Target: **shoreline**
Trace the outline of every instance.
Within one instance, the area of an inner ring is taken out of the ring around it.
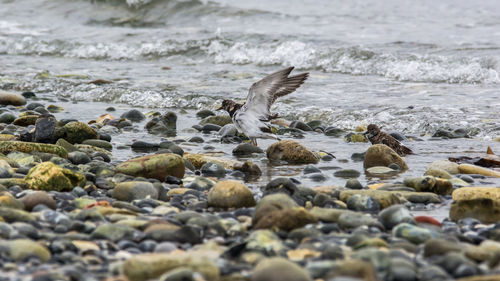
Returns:
[[[60,138],[85,142],[87,146],[76,146],[77,151],[56,156],[45,153],[24,154],[10,150],[1,161],[0,170],[11,177],[26,181],[3,181],[5,189],[0,195],[0,216],[5,222],[1,223],[0,261],[7,280],[19,280],[40,274],[52,280],[61,275],[89,270],[95,279],[164,280],[178,276],[202,276],[203,280],[269,280],[286,272],[303,280],[321,279],[332,280],[338,275],[356,277],[366,280],[390,280],[399,274],[424,280],[424,271],[432,269],[441,278],[454,278],[487,273],[481,266],[494,258],[480,256],[490,249],[478,243],[496,244],[489,235],[495,225],[479,226],[475,220],[467,219],[458,224],[447,219],[452,191],[471,180],[470,186],[500,187],[499,178],[472,175],[467,178],[452,173],[451,177],[463,181],[444,179],[439,184],[404,183],[405,178],[414,177],[422,179],[430,163],[450,157],[483,155],[484,145],[498,143],[478,139],[424,140],[408,142],[417,149],[417,155],[404,157],[409,171],[382,179],[366,176],[362,160],[352,160],[353,153],[362,153],[370,147],[369,143],[345,142],[346,130],[334,138],[317,132],[304,132],[276,126],[286,133],[285,139],[294,141],[315,153],[322,151],[333,152],[336,160],[323,153],[316,154],[316,162],[302,158],[296,163],[270,161],[265,152],[275,141],[260,141],[262,152],[240,156],[232,155],[240,138],[228,129],[222,143],[218,126],[210,123],[202,125],[194,110],[176,110],[176,137],[168,136],[167,110],[158,110],[157,119],[141,115],[150,112],[141,108],[134,115],[144,119],[138,122],[118,118],[123,114],[130,113],[132,106],[112,105],[116,111],[105,111],[111,105],[102,103],[58,101],[56,97],[40,95],[38,100],[28,97],[25,105],[3,107],[18,120],[20,115],[38,116],[25,122],[54,122],[54,127],[63,128],[72,122],[61,124],[63,119],[76,119],[81,122],[77,130],[66,128]],[[448,268],[431,257],[455,258],[461,269]],[[115,120],[102,121],[108,126],[87,123],[105,113],[113,115]],[[45,115],[49,104],[63,107],[53,120]],[[143,166],[131,172],[121,166],[132,158]],[[12,130],[14,135],[20,135],[28,126],[6,125],[2,130]],[[427,248],[441,242],[448,245],[431,254]],[[39,182],[48,173],[58,179]],[[150,134],[145,126],[156,129],[161,135]],[[145,152],[132,151],[134,147],[150,148]],[[382,188],[373,189],[379,183],[393,184]],[[90,137],[82,137],[81,130],[90,132]],[[54,131],[47,133],[49,139],[56,135]],[[464,253],[464,257],[452,256],[457,252]],[[156,161],[150,165],[148,155]],[[89,147],[90,142],[101,148]],[[470,194],[482,194],[473,189]],[[415,263],[415,255],[422,259]],[[462,249],[460,243],[469,245]],[[161,174],[155,172],[160,166]]]

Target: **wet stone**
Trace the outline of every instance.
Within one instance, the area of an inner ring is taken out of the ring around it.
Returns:
[[[336,171],[334,174],[335,177],[346,178],[356,178],[360,176],[362,174],[358,171],[353,169],[341,169],[343,170]]]
[[[351,178],[346,181],[345,187],[349,189],[355,189],[360,190],[358,189],[363,189],[363,185],[359,182],[359,180]]]
[[[86,164],[90,162],[91,160],[89,156],[86,153],[78,151],[76,151],[68,153],[68,160],[69,160],[74,164],[76,165],[81,164]]]
[[[119,117],[124,118],[125,118],[134,122],[139,122],[145,119],[146,117],[143,113],[138,110],[134,109],[133,109],[124,113]]]
[[[223,177],[225,176],[226,172],[224,166],[219,163],[212,162],[208,162],[204,164],[203,164],[200,170],[204,176]]]
[[[235,148],[233,149],[232,154],[238,156],[250,156],[254,153],[264,153],[264,151],[260,148],[251,144],[252,143],[242,143],[244,144],[240,144]]]
[[[374,213],[380,211],[380,205],[372,196],[356,194],[352,196],[346,201],[348,209],[355,211],[368,212]]]

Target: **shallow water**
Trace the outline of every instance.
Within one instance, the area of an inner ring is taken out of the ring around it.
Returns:
[[[108,105],[118,106],[117,116],[128,108],[139,107],[146,112],[152,110],[173,110],[179,114],[178,137],[194,135],[189,128],[199,121],[193,116],[197,109],[215,109],[224,98],[244,99],[249,86],[258,79],[285,66],[294,65],[297,72],[308,71],[312,75],[299,90],[276,104],[272,110],[291,120],[322,120],[327,124],[350,130],[361,124],[378,123],[390,131],[395,130],[424,139],[408,143],[418,154],[406,158],[411,170],[402,176],[422,175],[429,162],[454,156],[476,156],[485,152],[487,145],[500,152],[500,144],[491,140],[499,135],[500,77],[500,7],[495,0],[472,3],[468,1],[386,1],[222,1],[170,0],[166,1],[140,0],[89,1],[47,0],[0,0],[0,88],[18,91],[34,91],[39,97],[52,99],[67,109],[56,118],[71,117],[89,121],[104,113]],[[367,143],[347,144],[340,138],[332,138],[310,132],[300,141],[313,150],[323,150],[336,154],[337,160],[319,163],[329,178],[320,184],[303,180],[307,186],[334,184],[343,185],[345,180],[333,177],[333,169],[338,167],[362,170],[362,163],[350,161],[351,153],[366,151]],[[266,160],[258,160],[265,174],[256,184],[263,183],[279,175],[300,177],[303,166],[268,167]],[[437,128],[463,128],[474,132],[474,139],[428,140]],[[113,137],[114,145],[129,144],[131,137],[155,142],[161,139],[139,130]],[[220,145],[216,135],[203,136],[215,148],[207,151],[223,151],[230,158],[233,145]],[[120,161],[138,154],[126,149],[117,151],[115,161]],[[94,79],[107,79],[115,83],[98,86],[87,83]],[[184,146],[185,150],[207,152],[202,146]],[[264,140],[259,143],[264,149],[272,142]],[[497,180],[487,180],[486,184],[498,184]],[[180,109],[186,109],[188,114],[180,114]],[[366,184],[373,179],[361,178]],[[402,181],[401,177],[388,181]]]

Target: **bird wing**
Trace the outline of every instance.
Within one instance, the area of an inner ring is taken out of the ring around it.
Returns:
[[[308,73],[304,73],[289,77],[288,76],[295,67],[288,67],[288,68],[278,71],[267,76],[252,85],[247,96],[247,98],[242,110],[246,112],[253,112],[260,120],[268,120],[271,115],[270,110],[271,106],[277,98],[291,93],[297,89],[308,77]]]

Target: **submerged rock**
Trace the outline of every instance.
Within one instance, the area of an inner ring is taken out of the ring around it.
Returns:
[[[162,154],[157,154],[144,156],[128,160],[119,164],[116,168],[116,172],[134,176],[140,176],[148,178],[153,178],[164,181],[168,175],[170,175],[179,178],[183,178],[185,169],[184,160],[179,155],[170,153],[166,153]]]
[[[315,154],[299,143],[295,141],[291,140],[283,140],[273,144],[267,149],[266,153],[269,160],[285,161],[291,164],[314,164],[318,163],[319,159]]]
[[[397,164],[401,169],[401,171],[407,171],[408,167],[402,157],[401,157],[393,150],[389,147],[383,144],[375,144],[370,147],[366,152],[364,160],[364,168],[366,169],[372,167],[379,166],[383,166],[387,167],[393,163]]]

